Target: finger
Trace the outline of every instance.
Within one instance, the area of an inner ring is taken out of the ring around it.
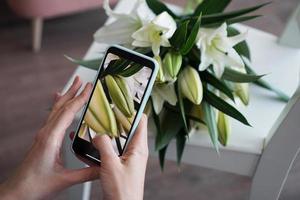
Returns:
[[[114,151],[112,143],[110,138],[106,135],[97,135],[93,140],[93,144],[95,148],[99,151],[100,155],[100,158],[102,162],[105,162],[110,160],[114,160],[118,159],[118,157],[115,151]]]
[[[77,76],[76,76],[71,86],[65,94],[61,96],[57,102],[54,107],[56,109],[58,109],[64,105],[67,101],[71,100],[75,96],[82,85],[82,83],[79,77]]]
[[[75,185],[73,184],[83,183],[83,182],[95,180],[99,178],[99,171],[100,167],[98,166],[96,167],[89,167],[81,169],[69,170],[66,171],[65,178],[69,180],[68,181],[69,185]]]
[[[146,115],[144,113],[143,115],[136,130],[134,135],[132,139],[128,145],[128,146],[127,150],[130,151],[136,151],[136,150],[141,152],[148,153],[148,149],[147,134],[147,125],[148,119]],[[125,153],[126,155],[126,152]]]
[[[56,92],[54,95],[54,101],[55,103],[63,96],[58,92]]]
[[[52,109],[52,111],[49,116],[47,120],[47,122],[51,121],[60,108],[70,99],[74,97],[76,95],[82,84],[79,77],[77,76],[76,76],[71,86],[68,90],[64,95],[62,95],[58,93],[56,93],[55,98],[55,103]]]
[[[57,113],[57,117],[54,121],[54,128],[53,130],[55,134],[53,134],[59,141],[63,139],[66,130],[70,125],[75,117],[76,113],[82,108],[87,101],[89,97],[90,92],[92,88],[92,84],[88,83],[80,94],[67,104],[61,109],[61,112]]]

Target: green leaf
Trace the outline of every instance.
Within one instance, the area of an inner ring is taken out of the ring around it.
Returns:
[[[185,114],[185,110],[184,106],[183,97],[178,85],[177,86],[178,102],[179,104],[180,112],[184,126],[186,132],[188,132],[188,128],[186,119]]]
[[[129,66],[132,61],[125,59],[121,58],[119,59],[115,61],[117,62],[115,62],[111,65],[108,66],[112,68],[111,69],[114,74],[118,74],[122,72],[122,71]]]
[[[220,111],[229,116],[230,116],[235,119],[246,125],[251,126],[247,120],[238,110],[228,103],[210,91],[208,89],[204,88],[204,100],[211,105]]]
[[[257,85],[261,87],[269,90],[272,91],[277,94],[279,100],[283,101],[284,102],[288,102],[290,99],[290,97],[280,90],[276,88],[267,82],[263,80],[259,80],[255,82],[253,82]]]
[[[158,154],[159,152],[159,159],[160,165],[162,172],[164,170],[165,158],[165,157],[167,150],[168,145],[166,146],[160,150],[159,150]]]
[[[263,7],[270,3],[268,2],[269,3],[265,3],[257,5],[252,7],[246,8],[239,10],[228,12],[214,14],[206,15],[202,17],[202,23],[203,25],[207,24],[214,23],[222,21],[229,19],[235,18],[239,16],[247,14]]]
[[[200,14],[193,26],[193,27],[190,34],[187,39],[185,43],[181,49],[180,50],[180,51],[182,55],[186,55],[191,50],[194,45],[196,41],[197,37],[201,22],[201,19],[202,15]]]
[[[220,24],[226,23],[227,25],[236,24],[234,23],[239,23],[255,19],[259,17],[261,17],[261,15],[254,15],[250,16],[245,16],[229,19],[217,22],[218,23],[210,23],[202,26],[207,28],[218,27],[222,25]]]
[[[205,71],[200,73],[199,72],[201,79],[202,80],[206,82],[214,87],[219,90],[227,96],[233,101],[234,101],[234,97],[233,92],[225,83],[217,78],[212,74],[207,71]]]
[[[143,67],[144,66],[138,63],[132,63],[134,64],[130,65],[130,67],[128,67],[119,73],[119,75],[126,77],[129,77],[135,74],[140,71]]]
[[[259,86],[266,89],[274,92],[278,97],[278,99],[284,102],[288,102],[290,98],[290,97],[280,90],[276,88],[270,84],[266,81],[262,79],[260,79],[254,82],[254,83]],[[247,73],[256,75],[256,72],[248,65],[244,62],[245,64],[245,66]]]
[[[100,78],[102,78],[109,74],[112,75],[114,75],[114,63],[118,61],[117,60],[114,60],[110,61],[110,62],[105,69],[103,68],[101,68]]]
[[[226,67],[222,76],[223,79],[234,82],[243,83],[255,82],[256,81],[265,75],[260,75],[248,74],[242,73],[230,68]]]
[[[204,15],[218,13],[223,12],[226,7],[228,6],[231,1],[232,0],[204,0],[203,2],[199,4],[195,10],[194,14],[192,15],[197,16],[199,16],[201,12]]]
[[[177,165],[180,165],[181,161],[185,146],[186,142],[186,132],[185,134],[184,129],[181,129],[178,133],[176,137],[176,141],[177,157]]]
[[[182,120],[180,116],[170,112],[167,112],[164,117],[161,124],[161,134],[158,135],[155,145],[155,149],[157,150],[161,150],[162,149],[167,145],[168,145],[173,138],[175,138],[178,131],[179,130],[183,128],[183,124]]]
[[[188,20],[179,25],[179,27],[178,27],[173,35],[170,40],[170,44],[174,47],[180,49],[185,42],[188,28],[189,21]]]
[[[173,13],[165,4],[160,1],[156,0],[146,0],[146,2],[149,8],[157,15],[158,15],[165,11],[169,14],[174,18],[178,18],[178,16]]]
[[[249,59],[250,60],[251,60],[251,56],[249,47],[246,41],[244,41],[234,46],[234,48],[240,56],[243,56]],[[241,34],[239,33],[241,32],[236,29],[232,27],[227,27],[228,36],[230,37],[235,36],[239,34]]]
[[[205,122],[199,118],[196,117],[189,114],[185,113],[185,117],[190,120],[192,120],[200,123],[205,124]],[[176,107],[166,104],[165,107],[167,109],[172,112],[173,112],[177,114],[182,114],[180,113],[181,111],[177,109],[176,108]]]
[[[110,61],[110,62],[105,70],[101,75],[101,77],[103,77],[109,74],[112,75],[119,75],[124,69],[125,71],[125,68],[129,66],[132,61],[125,59],[121,58],[119,59],[118,59]]]
[[[155,144],[158,144],[161,139],[162,135],[163,137],[163,132],[162,132],[160,120],[159,116],[155,113],[154,107],[152,99],[151,100],[151,104],[152,108],[153,118],[156,128],[156,133]],[[158,150],[157,147],[156,150]]]
[[[98,70],[101,64],[102,60],[103,59],[97,59],[85,60],[75,59],[70,57],[66,55],[65,56],[66,58],[72,62],[78,65],[94,70]]]
[[[205,120],[208,130],[212,143],[216,151],[219,153],[218,140],[218,132],[216,119],[216,115],[213,109],[207,102],[203,102],[202,104],[203,106],[204,116]]]

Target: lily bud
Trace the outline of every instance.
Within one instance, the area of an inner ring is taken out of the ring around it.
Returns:
[[[84,120],[89,127],[93,129],[96,133],[102,135],[102,134],[106,134],[111,135],[110,132],[109,128],[107,129],[104,128],[102,124],[105,123],[103,119],[102,118],[100,122],[100,117],[95,114],[89,107],[86,112]]]
[[[193,105],[191,109],[189,114],[193,117],[194,117],[200,120],[204,121],[204,115],[203,111],[202,106],[197,105]]]
[[[222,112],[219,111],[218,114],[217,124],[218,130],[218,139],[220,143],[224,146],[226,146],[228,141],[228,137],[231,131],[231,127],[229,119],[229,117]]]
[[[240,99],[243,103],[244,105],[248,105],[249,103],[249,84],[247,83],[238,83],[234,86],[237,87],[234,89],[236,89],[235,93]]]
[[[117,119],[117,120],[121,126],[125,129],[126,133],[127,134],[130,130],[135,117],[135,115],[131,116],[133,117],[128,118],[116,107],[114,107],[113,110]]]
[[[156,82],[161,83],[165,82],[165,78],[163,70],[162,63],[160,56],[155,56],[154,58],[157,62],[159,64],[159,68],[158,73],[156,78]]]
[[[179,76],[179,87],[180,91],[184,97],[188,99],[195,104],[198,105],[201,103],[203,96],[203,89],[201,80],[197,70],[189,66],[185,67]]]
[[[181,67],[182,63],[182,55],[180,53],[172,52],[168,52],[165,56],[163,61],[163,65],[166,70],[166,71],[172,79],[176,79],[178,73]]]
[[[112,100],[114,103],[118,108],[126,117],[130,117],[133,116],[135,110],[134,109],[134,103],[133,98],[131,95],[130,90],[124,78],[123,78],[119,76],[115,76],[107,75],[105,78],[106,84],[110,95]]]
[[[249,103],[249,84],[247,83],[236,83],[235,86],[235,93],[240,99],[243,103],[244,105],[248,105]],[[246,70],[243,68],[237,68],[236,70],[243,73],[246,73]]]
[[[82,123],[80,128],[78,134],[79,137],[84,138],[87,132],[88,127],[87,127],[86,123]]]
[[[111,107],[110,103],[109,103],[103,88],[101,82],[98,80],[96,84],[96,87],[85,116],[84,120],[88,126],[92,128],[97,134],[107,134],[112,137],[116,137],[118,135],[117,132],[117,124],[116,119]]]

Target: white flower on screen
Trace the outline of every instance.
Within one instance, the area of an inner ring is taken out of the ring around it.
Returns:
[[[108,44],[131,44],[133,40],[132,34],[155,17],[155,15],[147,5],[145,0],[133,0],[134,5],[131,10],[120,13],[112,10],[109,5],[109,0],[104,0],[103,7],[106,13],[113,21],[105,25],[95,32],[94,39],[96,42]]]
[[[133,97],[135,102],[140,103],[142,99],[148,83],[151,73],[151,69],[147,67],[143,67],[143,68],[133,75],[129,77],[126,77],[125,80],[127,84],[129,87],[131,94]]]
[[[216,29],[206,28],[200,28],[199,31],[196,45],[200,49],[201,55],[201,61],[199,65],[199,70],[204,71],[211,65],[213,66],[213,70],[217,77],[221,77],[224,71],[225,67],[238,68],[244,69],[244,65],[243,61],[233,47],[237,44],[245,40],[246,34],[247,33],[243,33],[232,37],[228,37],[227,28],[227,24],[223,23],[220,27]]]
[[[174,33],[176,29],[176,23],[174,19],[166,12],[163,12],[157,16],[151,21],[150,22],[143,25],[140,29],[133,33],[132,37],[134,40],[132,44],[132,46],[139,47],[152,47],[153,54],[156,56],[159,55],[160,50],[160,46],[169,47],[170,45],[169,40],[172,36]]]

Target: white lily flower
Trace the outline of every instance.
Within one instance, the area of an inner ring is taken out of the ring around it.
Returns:
[[[225,67],[240,68],[244,68],[244,64],[241,58],[238,54],[233,47],[237,44],[245,40],[246,33],[240,34],[232,37],[228,37],[227,30],[227,24],[223,23],[220,27],[216,29],[204,28],[200,28],[198,35],[197,47],[201,50],[201,62],[199,66],[199,70],[202,71],[206,70],[210,65],[213,65],[213,69],[217,77],[221,77],[224,71]]]
[[[107,16],[114,18],[113,22],[103,26],[94,34],[94,38],[96,42],[110,44],[131,44],[133,40],[131,36],[133,33],[143,26],[143,24],[147,23],[155,17],[154,13],[149,8],[144,0],[136,0],[132,10],[127,13],[118,13],[112,10],[109,5],[109,0],[104,0],[103,7],[106,12]]]
[[[174,33],[176,29],[176,23],[174,19],[166,12],[163,12],[153,19],[151,22],[146,24],[134,33],[133,33],[132,37],[134,40],[132,44],[133,46],[140,47],[152,47],[152,50],[155,56],[159,55],[160,50],[160,46],[168,47],[170,46],[169,39],[170,38],[171,38]]]
[[[158,114],[160,113],[163,107],[164,102],[166,101],[170,104],[174,106],[175,106],[177,102],[177,98],[175,90],[174,83],[170,83],[172,84],[156,84],[153,88],[151,95],[152,100],[154,108],[155,113]]]

